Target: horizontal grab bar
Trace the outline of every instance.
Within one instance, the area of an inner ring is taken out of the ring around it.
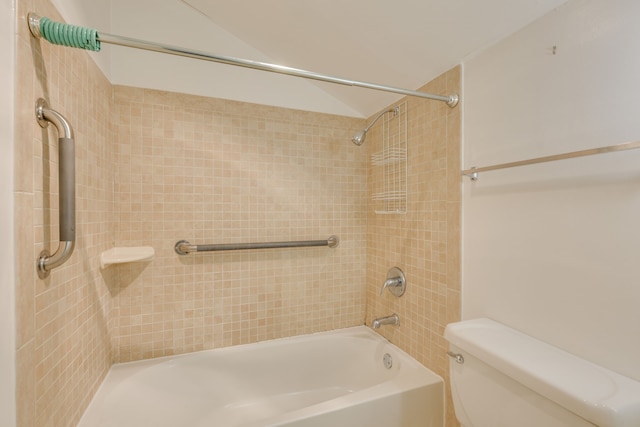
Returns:
[[[180,255],[186,255],[190,253],[202,252],[223,251],[262,249],[285,248],[312,247],[323,246],[327,246],[331,248],[336,248],[339,244],[339,238],[334,235],[325,240],[296,241],[280,242],[248,243],[228,244],[217,244],[193,245],[189,242],[185,240],[178,241],[174,248],[176,253]]]

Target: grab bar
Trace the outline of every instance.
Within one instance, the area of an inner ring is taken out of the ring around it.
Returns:
[[[35,114],[40,127],[46,128],[50,122],[56,126],[59,135],[58,144],[59,155],[58,161],[59,179],[59,247],[52,256],[46,249],[41,252],[37,261],[38,276],[42,279],[48,278],[51,270],[63,264],[69,259],[73,252],[75,243],[75,146],[73,130],[68,121],[59,113],[49,108],[48,104],[42,97],[36,101]]]
[[[174,248],[176,253],[180,255],[186,255],[190,253],[202,252],[221,251],[246,250],[255,249],[266,249],[281,248],[306,247],[327,246],[331,248],[336,248],[339,244],[339,238],[334,235],[325,240],[298,241],[282,242],[248,243],[228,244],[219,244],[193,245],[185,240],[178,241]]]

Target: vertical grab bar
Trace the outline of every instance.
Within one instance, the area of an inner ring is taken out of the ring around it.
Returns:
[[[58,171],[59,177],[59,245],[57,251],[52,255],[46,250],[42,251],[37,261],[38,276],[42,279],[48,278],[51,270],[65,263],[73,253],[75,242],[75,147],[73,130],[68,121],[59,113],[49,108],[48,103],[41,98],[36,101],[35,113],[40,126],[46,128],[49,123],[53,123],[57,129],[59,137],[58,141],[59,159]]]

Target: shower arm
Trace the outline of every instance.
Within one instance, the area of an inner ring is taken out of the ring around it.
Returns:
[[[363,129],[362,133],[367,133],[370,128],[381,118],[384,114],[393,112],[395,117],[395,115],[397,115],[399,107],[393,107],[395,108],[390,108],[381,112]]]
[[[459,94],[453,94],[444,96],[440,95],[348,79],[280,65],[220,55],[199,51],[106,33],[100,33],[96,30],[63,23],[56,23],[46,18],[30,12],[27,18],[29,29],[32,35],[37,38],[43,38],[51,43],[66,46],[96,51],[100,51],[100,44],[104,43],[203,60],[299,77],[309,79],[344,85],[395,93],[445,102],[451,109],[459,103]]]
[[[384,114],[392,112],[396,116],[399,112],[399,106],[395,106],[397,107],[390,108],[381,112],[362,130],[353,136],[352,141],[355,144],[359,146],[363,144],[366,138],[367,133],[369,130]]]
[[[51,270],[63,264],[69,259],[73,252],[75,243],[75,146],[73,130],[68,121],[59,113],[49,108],[47,102],[41,98],[36,101],[36,117],[40,126],[46,128],[50,122],[56,127],[59,135],[58,144],[59,153],[58,160],[59,178],[59,247],[52,256],[46,249],[42,251],[37,261],[38,276],[42,279],[48,278]]]

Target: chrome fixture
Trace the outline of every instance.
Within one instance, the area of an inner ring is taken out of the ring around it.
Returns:
[[[377,329],[381,327],[379,326],[386,325],[399,325],[399,319],[398,315],[394,313],[394,314],[385,317],[379,318],[374,319],[372,323],[372,329]]]
[[[447,351],[447,355],[455,360],[456,363],[460,364],[464,364],[464,359],[463,355],[459,353],[455,353],[451,351]]]
[[[75,146],[73,130],[68,121],[59,113],[49,108],[47,102],[41,98],[36,101],[35,114],[40,127],[46,128],[49,123],[53,123],[57,129],[59,137],[58,142],[59,157],[58,161],[59,201],[59,247],[52,256],[46,249],[42,251],[37,261],[38,276],[42,279],[47,278],[51,270],[61,265],[69,259],[73,252],[75,243]]]
[[[175,252],[181,255],[186,255],[190,253],[200,252],[225,251],[259,249],[288,248],[326,246],[333,249],[339,245],[339,238],[334,235],[325,240],[297,241],[281,242],[248,243],[226,244],[193,245],[185,240],[178,241],[174,246]]]
[[[384,365],[386,369],[391,369],[393,366],[393,359],[391,355],[392,354],[386,353],[383,356],[383,365]]]
[[[394,296],[399,297],[403,295],[406,289],[406,280],[405,276],[403,272],[400,268],[396,267],[392,267],[387,273],[387,277],[381,289],[380,296],[384,296],[384,290],[388,288],[389,290]]]
[[[371,123],[366,126],[363,130],[355,134],[352,139],[353,143],[359,146],[363,144],[366,138],[366,135],[368,131],[384,114],[389,113],[394,113],[394,116],[398,114],[399,110],[398,105],[396,107],[383,111],[376,116]]]
[[[474,167],[462,171],[462,175],[469,177],[473,181],[477,181],[479,172],[491,171],[508,168],[562,160],[599,154],[609,153],[623,151],[640,148],[640,141],[635,141],[620,144],[596,148],[577,151],[560,154],[541,157],[531,159],[500,164],[482,167]]]
[[[27,21],[31,34],[37,38],[43,38],[51,43],[73,47],[80,47],[90,50],[100,51],[100,43],[110,44],[173,55],[243,67],[332,83],[401,94],[445,102],[449,107],[453,108],[459,103],[459,94],[453,94],[446,96],[438,95],[417,91],[348,79],[280,65],[220,55],[173,46],[101,32],[91,29],[68,24],[50,21],[49,19],[30,12],[27,17]],[[78,46],[75,35],[84,33],[95,35],[95,39],[86,45]],[[49,31],[40,31],[45,27]]]

